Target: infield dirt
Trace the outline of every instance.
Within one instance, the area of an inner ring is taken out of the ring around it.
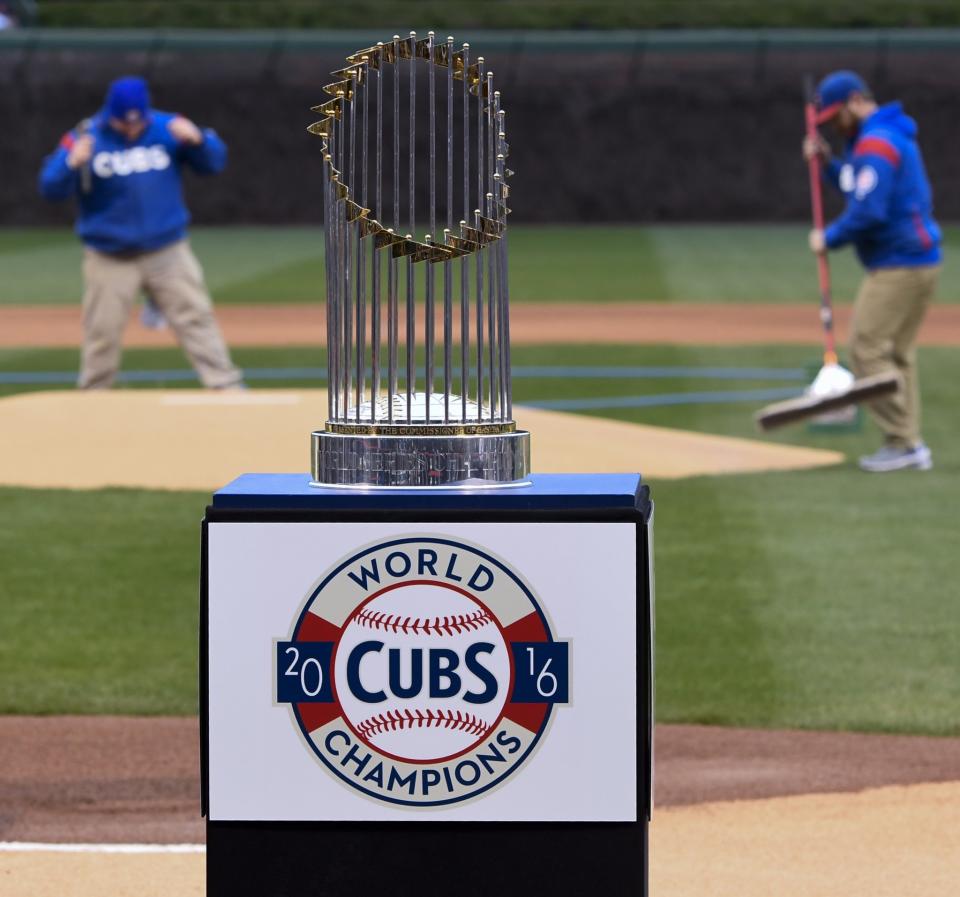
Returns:
[[[197,718],[79,717],[0,717],[0,841],[183,843],[202,842],[203,824],[199,814],[199,736]],[[661,725],[656,730],[656,805],[664,807],[819,793],[842,793],[887,786],[960,781],[960,738],[945,738]]]
[[[657,802],[651,832],[651,894],[673,897],[804,897],[842,894],[846,897],[891,897],[914,893],[949,894],[960,877],[960,859],[954,845],[960,814],[960,780],[960,739],[660,725],[656,732]],[[111,843],[201,843],[204,832],[199,814],[198,725],[196,718],[0,717],[0,841],[93,842],[98,852]],[[71,897],[201,895],[204,891],[204,857],[196,854],[115,854],[17,850],[0,850],[0,891],[7,897]]]
[[[245,471],[304,472],[309,463],[304,436],[320,425],[327,400],[324,390],[251,390],[232,392],[193,390],[68,391],[21,393],[0,399],[0,429],[10,434],[4,449],[7,462],[0,471],[1,484],[45,488],[100,488],[110,486],[183,490],[215,490]],[[777,444],[596,418],[587,429],[580,418],[572,414],[515,406],[517,424],[538,434],[533,464],[539,473],[641,471],[646,477],[663,479],[698,475],[812,468],[842,463],[845,456],[835,451]],[[61,434],[71,432],[71,464],[62,464]],[[143,464],[159,447],[163,446],[163,464]]]
[[[557,344],[690,344],[722,345],[773,344],[817,344],[822,340],[816,307],[808,304],[690,303],[529,303],[512,305],[510,317],[511,341],[514,345]],[[321,303],[219,306],[216,314],[230,346],[317,346],[325,344],[325,309]],[[81,343],[80,310],[78,306],[9,306],[0,308],[0,347],[75,347]],[[930,309],[918,339],[922,345],[960,346],[960,305],[935,305]],[[147,330],[132,316],[123,341],[127,347],[162,347],[176,344],[170,331]],[[837,336],[842,343],[847,340],[851,308],[847,305],[836,308]]]
[[[662,725],[657,728],[656,793],[658,805],[651,834],[651,893],[673,897],[853,895],[951,894],[960,878],[960,854],[952,847],[960,822],[960,739],[734,729]],[[198,843],[204,838],[199,806],[197,721],[192,718],[0,717],[0,841]],[[562,304],[517,306],[511,320],[515,343],[673,343],[679,344],[818,343],[816,312],[809,306],[609,304],[579,306]],[[7,897],[191,894],[203,894],[203,857],[0,852],[0,893]],[[226,306],[217,312],[232,345],[320,345],[324,327],[322,306]],[[0,308],[0,347],[77,346],[80,340],[79,308]],[[932,308],[920,338],[927,345],[960,345],[960,305]],[[126,335],[127,346],[172,346],[172,334],[146,331],[133,322]],[[839,309],[839,338],[845,339],[850,309]]]

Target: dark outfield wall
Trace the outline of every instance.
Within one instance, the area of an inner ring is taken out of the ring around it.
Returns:
[[[860,49],[801,47],[682,47],[552,51],[502,48],[487,53],[508,111],[515,221],[574,221],[803,220],[807,215],[805,171],[800,160],[802,74],[852,66],[873,81],[880,99],[900,97],[921,125],[921,138],[941,218],[960,219],[960,54],[954,46],[890,49],[880,41]],[[303,131],[313,117],[308,107],[324,99],[320,89],[344,55],[330,50],[254,48],[213,51],[209,49],[138,51],[21,48],[0,51],[0,178],[0,223],[10,226],[69,222],[71,210],[42,203],[34,187],[39,164],[66,129],[99,107],[106,82],[122,73],[142,73],[150,78],[157,107],[178,111],[218,130],[230,146],[229,172],[207,184],[189,184],[189,199],[197,221],[208,223],[259,222],[320,222],[319,141]],[[345,41],[343,54],[357,48]]]

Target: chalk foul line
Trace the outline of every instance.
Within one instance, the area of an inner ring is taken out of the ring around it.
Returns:
[[[111,843],[53,843],[31,842],[0,842],[0,853],[19,853],[40,852],[73,853],[130,854],[206,854],[206,846],[202,844],[133,844]]]

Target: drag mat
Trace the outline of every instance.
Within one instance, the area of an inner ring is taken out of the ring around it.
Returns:
[[[815,303],[799,304],[600,302],[596,303],[515,303],[509,312],[512,345],[561,344],[668,344],[687,345],[818,344],[822,337]],[[325,309],[321,302],[298,304],[219,306],[216,314],[230,346],[325,346]],[[82,339],[79,304],[75,306],[9,306],[0,308],[0,348],[35,346],[78,347]],[[960,346],[960,305],[934,305],[927,314],[919,338],[920,345]],[[127,347],[160,347],[176,345],[172,332],[147,330],[137,321],[135,309],[123,341]],[[834,310],[838,341],[848,340],[850,306],[840,306]],[[404,338],[401,320],[401,343]]]

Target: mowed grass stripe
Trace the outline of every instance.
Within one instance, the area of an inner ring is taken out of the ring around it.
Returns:
[[[783,302],[818,301],[815,268],[807,248],[805,225],[765,225],[550,226],[515,225],[509,231],[511,300],[522,302],[554,301]],[[192,229],[192,244],[204,267],[209,286],[217,302],[240,304],[318,302],[326,290],[322,231],[306,227],[197,227]],[[79,302],[81,247],[69,230],[44,229],[33,231],[0,230],[0,246],[4,275],[0,283],[0,304],[69,304]],[[836,301],[850,302],[862,273],[851,251],[831,254]],[[939,293],[939,301],[960,302],[960,273],[946,265]],[[947,257],[953,247],[960,246],[960,227],[946,227]]]
[[[960,616],[956,614],[950,508],[936,500],[933,490],[946,486],[946,476],[920,484],[915,476],[873,478],[843,468],[804,472],[656,483],[658,518],[658,695],[662,717],[675,721],[960,735],[955,709],[960,696]]]
[[[666,284],[665,298],[673,301],[726,302],[762,301],[775,303],[801,301],[808,298],[815,303],[819,296],[815,263],[806,246],[808,227],[787,224],[764,224],[760,225],[689,225],[653,228],[649,231],[655,255]],[[852,301],[862,272],[851,250],[830,254],[833,292],[837,300]]]
[[[196,640],[198,605],[199,523],[207,497],[180,493],[113,490],[98,492],[0,489],[0,567],[4,572],[0,594],[4,622],[0,630],[0,712],[31,714],[59,713],[180,714],[196,712]]]
[[[822,362],[822,349],[817,346],[720,347],[686,346],[546,346],[519,346],[512,351],[513,361],[518,367],[562,366],[727,367],[781,369],[792,374],[798,369],[808,368],[812,377]],[[924,347],[918,352],[925,409],[925,433],[937,453],[938,467],[948,462],[955,443],[956,365],[960,352],[952,348]],[[597,396],[600,384],[605,396],[697,392],[709,387],[710,383],[685,376],[644,379],[628,378],[603,380],[530,376],[514,380],[514,395],[517,402],[559,399],[589,399]],[[759,438],[751,417],[755,408],[748,404],[732,406],[703,404],[679,408],[605,409],[602,416],[663,426],[673,426],[726,435]],[[874,447],[878,437],[869,425],[860,433],[837,434],[809,433],[802,427],[789,427],[763,435],[764,440],[838,449],[853,457]],[[325,365],[325,354],[320,350],[292,346],[288,348],[237,348],[232,355],[243,368],[316,367]],[[74,349],[1,349],[0,371],[24,371],[77,370],[80,352]],[[123,356],[123,369],[131,372],[162,369],[189,369],[179,349],[129,349]],[[783,380],[747,378],[724,380],[723,389],[742,390],[784,386]],[[126,384],[123,388],[194,388],[191,382],[178,379],[167,382]],[[278,387],[318,385],[314,379],[302,378],[261,384]],[[0,395],[50,387],[0,384]]]
[[[658,714],[662,721],[781,727],[803,727],[960,734],[956,716],[960,624],[951,610],[953,569],[947,508],[939,515],[923,502],[923,525],[905,525],[899,506],[903,488],[891,478],[874,490],[874,500],[843,510],[835,507],[848,475],[823,473],[748,476],[656,483]],[[0,713],[194,713],[199,518],[207,495],[116,490],[77,492],[0,489],[0,561],[6,571],[3,601],[8,624],[0,635]]]
[[[23,252],[35,249],[44,249],[55,248],[59,246],[76,246],[77,240],[73,231],[65,227],[55,228],[39,228],[5,228],[0,229],[0,255]]]
[[[656,502],[658,713],[662,721],[960,734],[955,708],[960,700],[960,616],[956,612],[954,513],[950,500],[960,468],[960,445],[956,444],[956,369],[960,349],[925,349],[921,351],[927,435],[937,464],[932,472],[870,477],[849,466],[814,471],[652,482]],[[119,490],[89,492],[0,489],[0,608],[0,713],[191,713],[196,707],[196,634],[199,522],[209,495]],[[817,348],[587,347],[532,347],[515,353],[519,364],[600,364],[795,367],[817,360]],[[604,416],[740,436],[754,436],[749,405],[692,405],[618,411]],[[869,424],[863,432],[829,436],[791,427],[775,435],[776,440],[840,449],[853,457],[876,446],[879,437]],[[517,380],[518,400],[595,394],[596,381]],[[318,364],[317,354],[302,350],[246,350],[242,364]],[[176,351],[132,351],[125,360],[130,369],[176,365]],[[41,369],[60,368],[72,352],[17,353],[18,366],[34,363]],[[699,389],[695,380],[654,380],[644,389],[670,391]],[[603,386],[630,395],[637,381],[612,380]]]

